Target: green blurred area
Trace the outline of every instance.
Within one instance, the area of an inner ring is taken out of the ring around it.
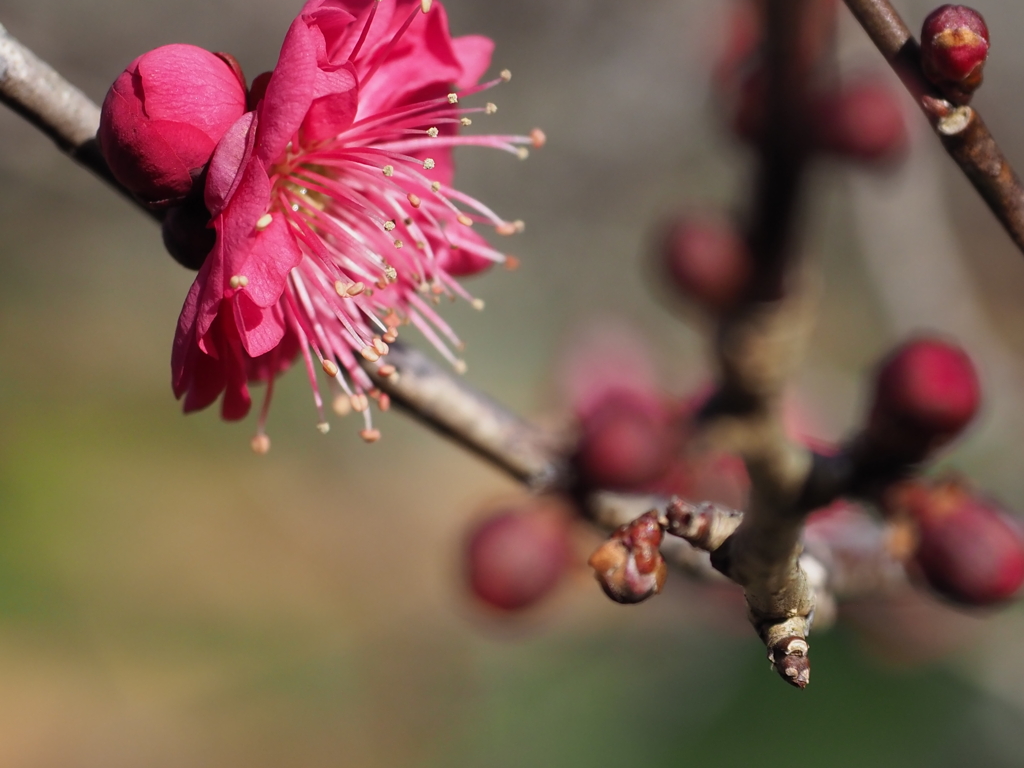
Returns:
[[[990,623],[947,624],[926,611],[917,626],[939,648],[894,661],[891,647],[860,625],[814,637],[814,683],[805,693],[788,689],[773,675],[736,602],[672,581],[665,596],[635,609],[609,605],[582,568],[540,614],[509,625],[482,614],[465,596],[458,572],[462,536],[487,502],[516,491],[504,477],[397,415],[381,416],[382,442],[365,447],[351,421],[322,436],[302,372],[283,377],[270,418],[273,451],[261,458],[248,451],[253,422],[226,425],[212,411],[184,418],[169,390],[169,354],[175,319],[192,277],[163,254],[156,226],[70,162],[10,112],[0,114],[0,732],[0,766],[167,766],[568,767],[575,766],[1022,766],[1021,699],[1000,693],[1024,680],[1024,653],[1014,642],[1018,611]],[[455,32],[488,34],[498,40],[497,66],[511,66],[516,78],[497,93],[496,131],[544,125],[550,144],[525,164],[481,153],[460,155],[461,187],[530,226],[517,246],[523,269],[487,275],[471,287],[489,306],[482,319],[463,306],[445,314],[466,338],[471,381],[525,413],[551,415],[557,403],[552,373],[571,329],[598,315],[629,317],[661,357],[668,388],[682,393],[706,376],[700,322],[683,323],[652,298],[640,264],[652,220],[691,201],[722,203],[745,193],[744,156],[723,137],[705,83],[719,3],[660,0],[640,6],[587,0],[486,3],[452,0],[447,5]],[[296,2],[71,3],[11,0],[0,11],[0,22],[97,99],[128,60],[160,43],[187,42],[236,53],[250,76],[271,65]],[[858,256],[841,182],[824,173],[816,182],[814,241],[829,286],[808,380],[833,437],[847,428],[860,408],[859,376],[891,339]],[[980,206],[950,177],[959,231],[980,231],[976,272],[1011,345],[1019,345],[1021,268],[1011,252]],[[990,457],[1015,445],[971,442],[951,459],[1012,497],[1024,480],[987,470]],[[1010,135],[1016,113],[996,108],[990,122]],[[997,64],[989,86],[1012,83],[1013,66]],[[931,660],[958,646],[952,665]]]

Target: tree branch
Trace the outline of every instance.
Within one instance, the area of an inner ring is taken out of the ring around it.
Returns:
[[[943,94],[926,79],[921,69],[919,45],[898,13],[887,0],[845,0],[847,6],[900,78],[936,131],[945,149],[972,183],[1017,246],[1024,252],[1024,187],[977,111],[969,106],[957,107],[945,99]]]
[[[96,138],[100,120],[100,108],[83,93],[16,39],[0,24],[0,100],[54,141],[60,150],[137,204],[151,216],[159,221],[163,216],[144,207],[114,178],[100,152]]]

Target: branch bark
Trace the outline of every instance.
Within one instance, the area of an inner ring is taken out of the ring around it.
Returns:
[[[100,108],[83,93],[16,39],[0,24],[0,101],[20,115],[54,141],[58,148],[78,163],[98,176],[157,220],[162,216],[143,206],[114,178],[100,152],[96,136],[100,120]]]

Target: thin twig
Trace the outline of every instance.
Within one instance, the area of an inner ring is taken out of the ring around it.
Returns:
[[[887,0],[845,0],[847,6],[900,78],[938,134],[947,152],[966,175],[1018,247],[1024,252],[1024,187],[977,111],[969,106],[956,107],[944,99],[944,95],[926,79],[921,69],[919,45],[898,13]]]

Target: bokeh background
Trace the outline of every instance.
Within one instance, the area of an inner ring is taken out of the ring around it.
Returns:
[[[164,254],[156,226],[11,113],[0,110],[0,765],[13,767],[159,766],[548,767],[639,765],[1014,766],[1024,764],[1024,618],[1018,607],[992,617],[960,617],[928,601],[903,598],[852,607],[844,624],[814,639],[814,684],[801,694],[776,680],[737,603],[673,579],[661,598],[631,609],[609,603],[582,567],[545,607],[516,622],[500,621],[473,605],[459,576],[465,530],[491,502],[518,492],[505,477],[397,414],[380,417],[384,440],[366,447],[352,421],[320,436],[306,381],[298,371],[283,378],[271,416],[272,453],[258,458],[247,448],[253,422],[225,425],[213,411],[183,418],[169,387],[169,353],[176,315],[192,277]],[[488,303],[483,317],[457,305],[447,315],[465,337],[470,381],[526,414],[558,419],[556,368],[577,330],[609,316],[632,325],[659,358],[666,389],[683,394],[707,377],[701,319],[653,297],[643,263],[653,221],[681,207],[731,205],[747,193],[749,157],[724,128],[707,80],[728,5],[724,0],[560,0],[448,0],[452,29],[496,39],[495,69],[508,66],[516,77],[491,97],[501,106],[491,125],[514,131],[542,125],[550,141],[526,163],[485,151],[460,154],[460,186],[529,227],[516,245],[523,267],[478,278],[472,289]],[[974,352],[990,396],[983,422],[944,460],[1024,510],[1024,473],[1019,471],[1024,417],[1024,262],[905,100],[915,141],[905,164],[880,174],[823,163],[812,180],[807,244],[826,277],[821,322],[794,393],[821,437],[840,437],[864,409],[865,371],[900,336],[926,326],[954,334]],[[0,22],[97,101],[131,58],[162,43],[187,42],[236,54],[250,77],[271,66],[299,0],[93,0],[3,0]],[[978,105],[1012,160],[1024,167],[1020,79],[1024,74],[1024,49],[1009,42],[1024,25],[1024,6],[1002,0],[977,0],[995,39]],[[840,61],[844,71],[880,68],[880,59],[842,10]],[[896,3],[914,27],[931,7],[917,1]]]

